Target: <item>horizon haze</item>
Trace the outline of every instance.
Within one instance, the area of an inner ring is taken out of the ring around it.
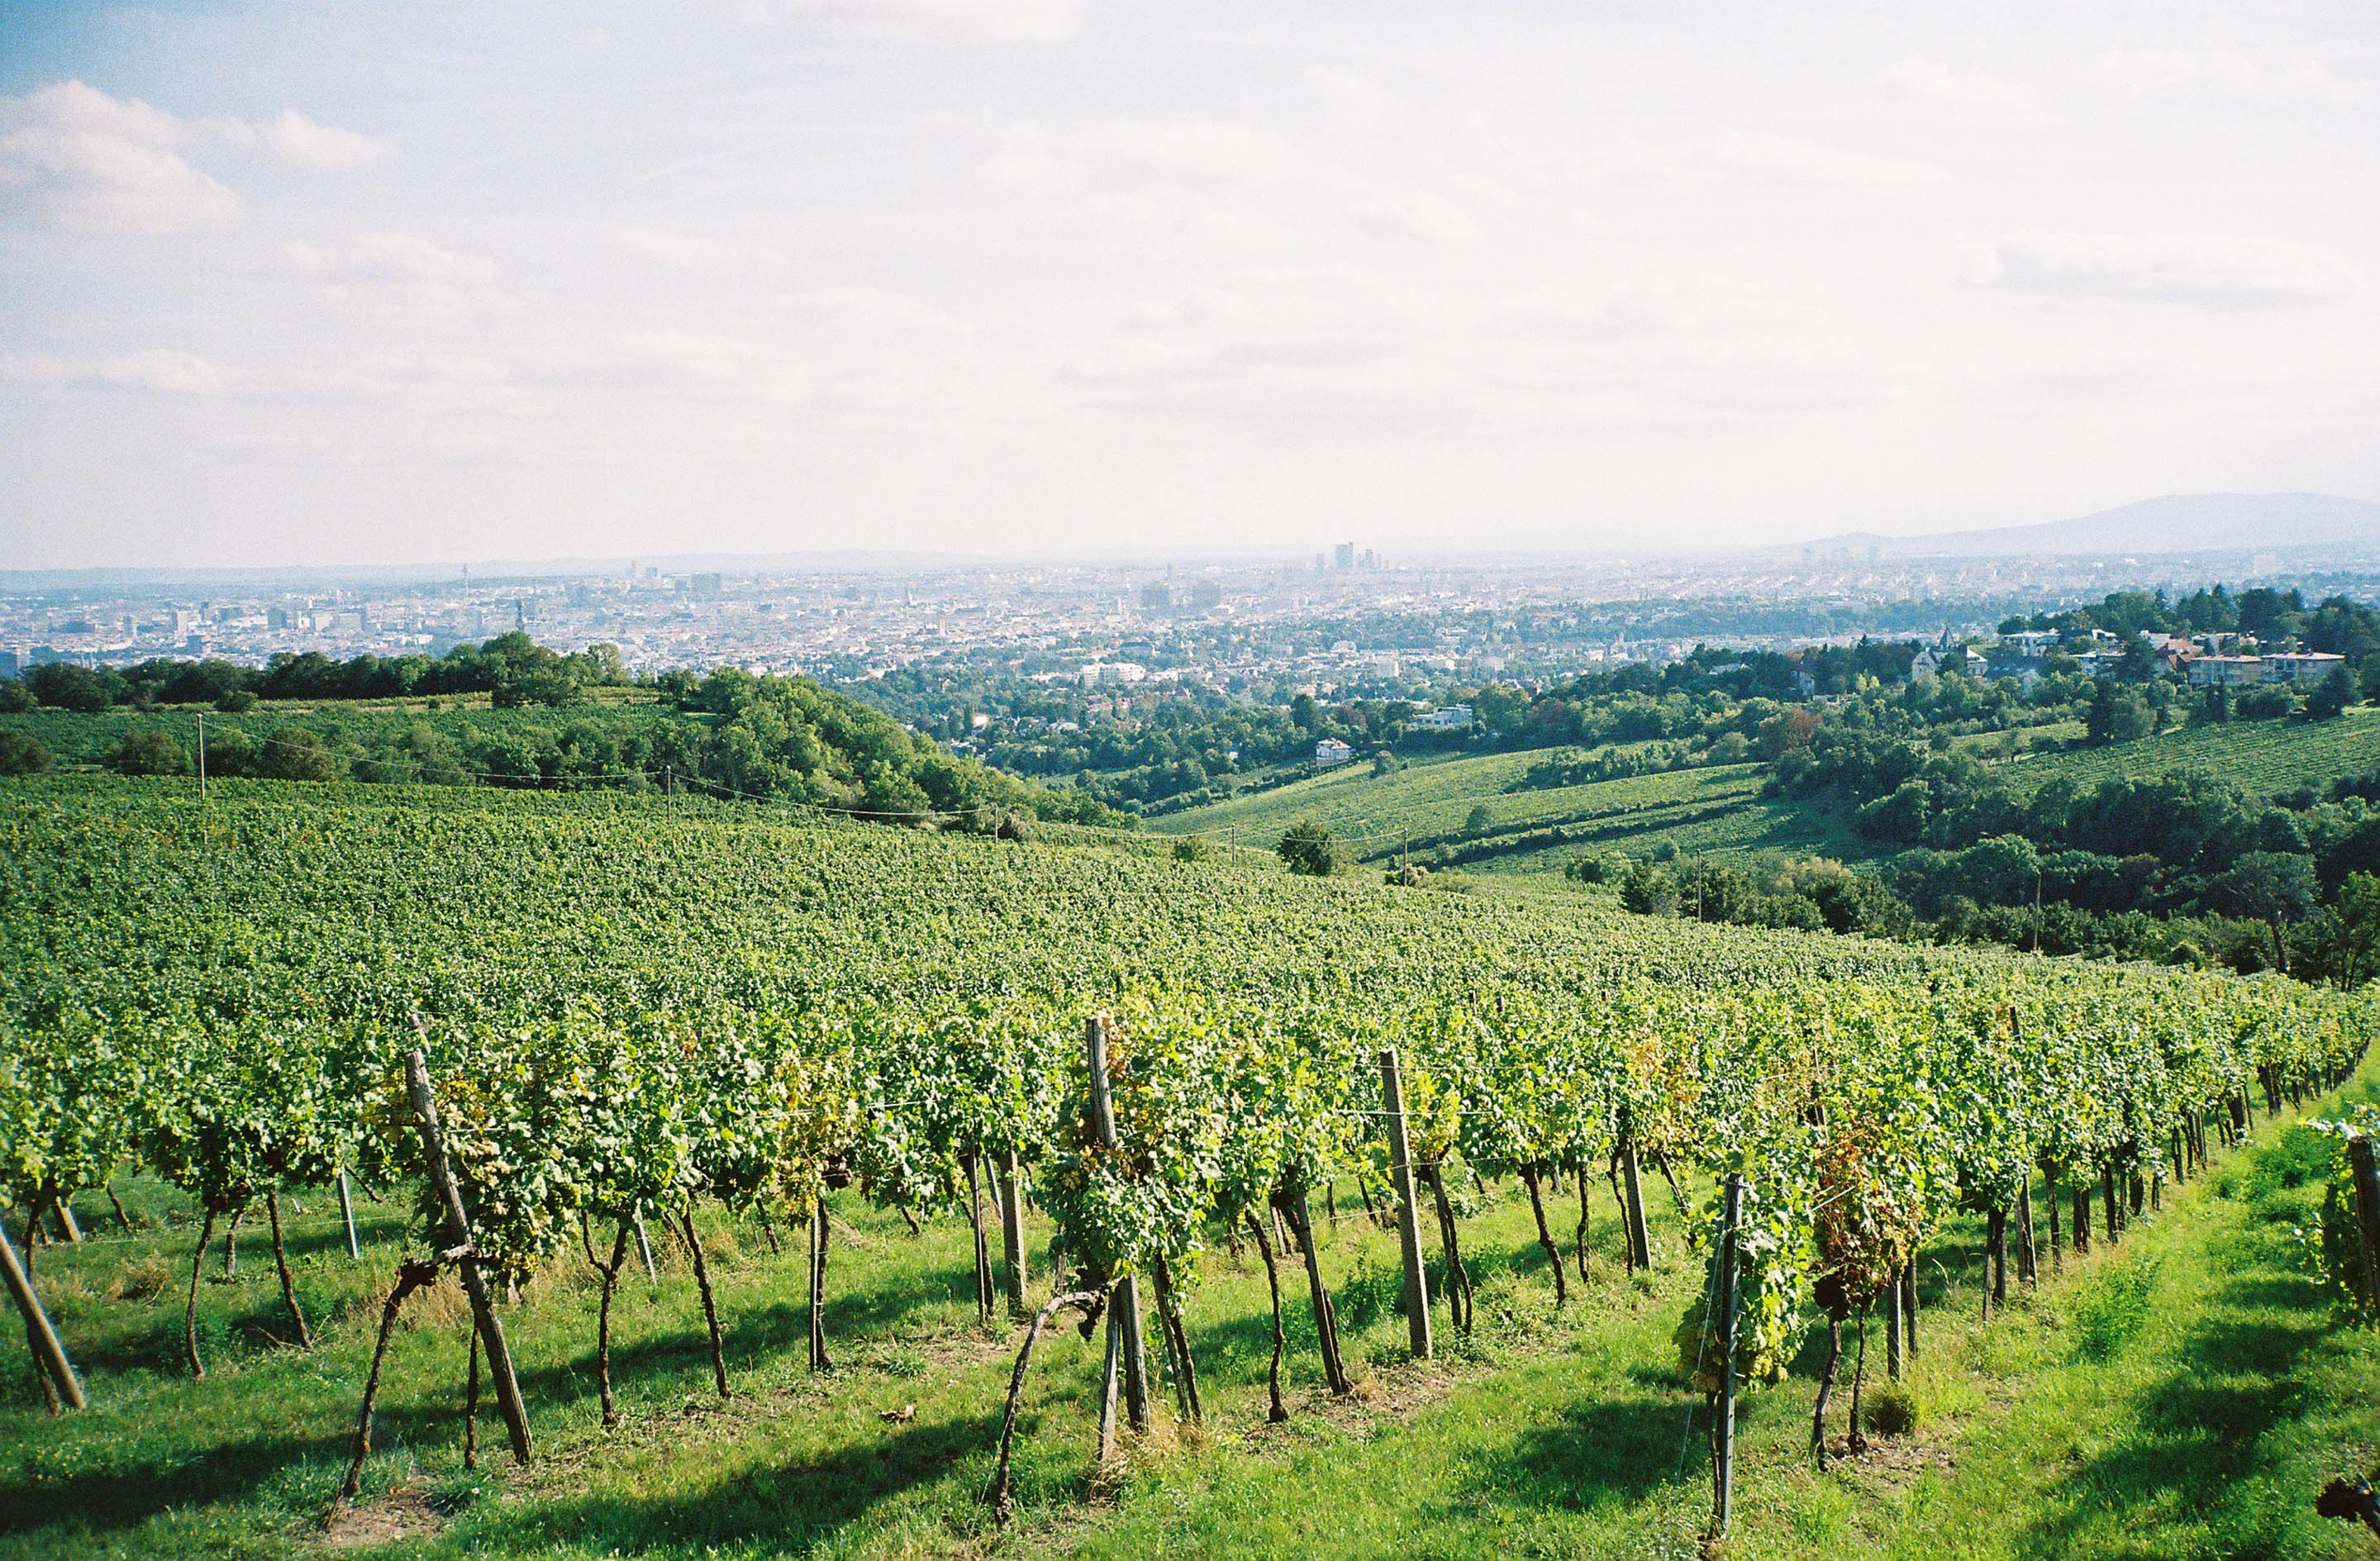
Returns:
[[[2188,493],[2380,495],[2380,30],[2355,10],[2017,5],[1981,18],[1917,18],[1867,4],[1786,18],[1696,5],[1572,14],[1550,7],[1122,6],[1092,0],[836,0],[502,12],[405,5],[339,14],[254,3],[35,6],[0,19],[0,569],[393,566],[429,561],[865,552],[1054,557],[1296,557],[1347,537],[1412,555],[1678,551],[2022,527]]]

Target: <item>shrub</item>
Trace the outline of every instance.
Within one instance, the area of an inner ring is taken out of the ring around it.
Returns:
[[[104,763],[118,773],[132,776],[176,776],[189,774],[193,770],[189,755],[170,733],[154,729],[127,733],[107,756]]]
[[[32,708],[35,703],[32,694],[21,681],[13,678],[0,679],[0,713],[19,713]]]
[[[1369,1253],[1359,1254],[1353,1275],[1339,1287],[1334,1301],[1334,1310],[1339,1319],[1351,1332],[1359,1332],[1382,1317],[1397,1313],[1402,1304],[1402,1271],[1376,1265]]]
[[[339,769],[339,760],[316,732],[302,727],[285,725],[266,736],[253,763],[253,773],[270,779],[320,781],[334,779]]]
[[[1867,1430],[1880,1435],[1892,1436],[1905,1435],[1916,1428],[1920,1418],[1918,1402],[1904,1386],[1888,1381],[1877,1385],[1864,1395],[1863,1417]]]
[[[1340,864],[1337,840],[1330,830],[1313,820],[1305,820],[1293,826],[1282,835],[1276,848],[1277,853],[1293,873],[1320,877],[1330,876],[1338,870]]]
[[[36,739],[12,731],[0,730],[0,775],[24,775],[44,773],[52,768],[53,757],[46,746]]]
[[[1211,859],[1213,853],[1210,845],[1200,835],[1190,835],[1176,841],[1172,849],[1172,859],[1177,863],[1187,864],[1204,863]]]
[[[244,688],[234,688],[222,695],[215,702],[215,709],[226,713],[243,713],[253,708],[259,698],[253,691]]]
[[[2089,1360],[2105,1361],[2116,1353],[2140,1331],[2148,1319],[2157,1269],[2155,1261],[2144,1258],[2108,1266],[2094,1284],[2082,1290],[2074,1302],[2073,1314],[2079,1349]]]

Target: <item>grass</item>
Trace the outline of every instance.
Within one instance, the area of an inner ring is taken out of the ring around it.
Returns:
[[[461,1377],[468,1313],[452,1283],[414,1301],[391,1348],[360,1523],[339,1531],[404,1541],[408,1555],[876,1555],[1062,1550],[1093,1519],[1096,1349],[1062,1324],[1038,1351],[1017,1450],[1018,1530],[996,1537],[974,1498],[988,1478],[1017,1334],[977,1326],[965,1225],[946,1217],[912,1239],[897,1216],[856,1202],[838,1207],[827,1322],[835,1371],[807,1372],[800,1257],[772,1255],[759,1227],[711,1218],[706,1239],[736,1397],[723,1404],[714,1395],[698,1301],[680,1250],[664,1243],[658,1285],[631,1264],[615,1307],[613,1373],[626,1423],[601,1427],[593,1376],[594,1289],[583,1261],[556,1264],[504,1318],[534,1415],[540,1458],[527,1472],[511,1470],[492,1402],[481,1419],[480,1470],[461,1468]],[[196,1224],[179,1196],[145,1181],[123,1186],[137,1228],[118,1233],[103,1196],[78,1200],[86,1242],[40,1250],[41,1282],[94,1403],[91,1411],[53,1422],[41,1415],[23,1351],[0,1353],[0,1557],[313,1554],[344,1468],[374,1325],[400,1249],[395,1212],[365,1205],[366,1261],[348,1260],[328,1199],[289,1222],[301,1297],[324,1344],[310,1355],[290,1349],[268,1244],[244,1229],[237,1283],[218,1283],[220,1255],[210,1256],[199,1319],[210,1375],[193,1383],[181,1366],[182,1308]],[[1464,1229],[1511,1319],[1487,1327],[1476,1349],[1436,1370],[1403,1364],[1402,1326],[1391,1302],[1351,1322],[1345,1345],[1366,1402],[1328,1404],[1296,1267],[1284,1267],[1290,1349],[1285,1384],[1300,1419],[1284,1435],[1263,1425],[1269,1328],[1264,1273],[1253,1252],[1208,1253],[1184,1310],[1208,1410],[1205,1447],[1254,1436],[1284,1445],[1336,1446],[1387,1410],[1367,1407],[1483,1373],[1536,1338],[1550,1293],[1524,1198],[1503,1197]],[[1326,1275],[1355,1301],[1395,1272],[1395,1239],[1344,1205],[1335,1232],[1318,1207]],[[1050,1228],[1035,1216],[1027,1225],[1037,1265]]]
[[[2084,791],[2108,780],[2152,777],[2191,769],[2208,770],[2256,795],[2266,796],[2380,768],[2380,708],[2359,706],[2329,722],[2274,720],[2181,728],[2119,745],[2023,756],[2002,768],[2010,785],[2027,796],[2054,779],[2065,779]]]
[[[1860,847],[1832,819],[1803,805],[1760,800],[1761,777],[1753,765],[1699,768],[1540,791],[1507,792],[1544,751],[1436,759],[1380,778],[1355,765],[1271,791],[1152,819],[1150,829],[1174,834],[1192,833],[1267,849],[1288,826],[1310,817],[1333,829],[1366,861],[1392,862],[1405,841],[1463,834],[1473,808],[1485,805],[1492,821],[1476,838],[1486,841],[1554,825],[1568,826],[1573,841],[1556,847],[1483,858],[1464,869],[1491,873],[1558,871],[1564,862],[1582,854],[1647,853],[1665,841],[1688,853],[1767,847],[1858,853]]]
[[[771,1256],[756,1227],[710,1223],[735,1398],[715,1398],[694,1290],[671,1248],[658,1286],[631,1267],[618,1308],[614,1369],[627,1422],[607,1432],[594,1410],[590,1290],[580,1265],[557,1267],[504,1315],[536,1418],[540,1461],[512,1470],[491,1408],[477,1472],[460,1467],[459,1382],[466,1315],[452,1286],[418,1305],[393,1350],[362,1514],[334,1531],[341,1543],[400,1555],[892,1556],[966,1555],[1695,1556],[1711,1493],[1696,1403],[1676,1385],[1670,1335],[1699,1273],[1665,1223],[1651,1273],[1624,1278],[1601,1197],[1593,1280],[1557,1313],[1524,1199],[1510,1188],[1464,1227],[1480,1283],[1478,1336],[1414,1364],[1378,1277],[1394,1274],[1394,1240],[1347,1207],[1322,1256],[1349,1320],[1356,1399],[1333,1405],[1321,1393],[1299,1285],[1291,1283],[1292,1424],[1263,1423],[1268,1331],[1261,1265],[1210,1252],[1186,1308],[1210,1415],[1202,1434],[1161,1427],[1111,1491],[1092,1471],[1095,1353],[1062,1325],[1038,1354],[1018,1450],[1019,1523],[999,1533],[972,1500],[987,1473],[1015,1336],[976,1326],[964,1224],[932,1221],[921,1240],[864,1205],[839,1209],[829,1318],[833,1373],[802,1370],[798,1258]],[[2320,1202],[2322,1147],[2303,1130],[2261,1125],[2256,1141],[2130,1231],[1982,1323],[1975,1220],[1959,1218],[1925,1253],[1919,1352],[1907,1375],[1917,1427],[1816,1474],[1806,1455],[1815,1345],[1784,1386],[1745,1397],[1731,1557],[2349,1556],[2371,1554],[2360,1531],[2313,1515],[2314,1491],[2380,1453],[2380,1351],[2372,1334],[2336,1326],[2298,1264],[2289,1230]],[[348,1262],[325,1204],[293,1223],[302,1287],[327,1343],[310,1356],[278,1346],[279,1292],[261,1238],[243,1240],[239,1283],[201,1288],[211,1376],[194,1384],[176,1366],[189,1236],[177,1199],[145,1182],[128,1189],[140,1229],[111,1235],[103,1199],[81,1201],[90,1241],[41,1252],[43,1283],[95,1400],[91,1412],[51,1422],[33,1409],[23,1354],[0,1357],[0,1556],[313,1555],[341,1472],[377,1295],[397,1249],[395,1214],[367,1206],[368,1261]]]
[[[1392,862],[1405,841],[1463,833],[1473,808],[1485,805],[1493,822],[1476,838],[1484,843],[1559,824],[1569,827],[1570,841],[1464,862],[1463,871],[1502,879],[1553,876],[1582,857],[1650,856],[1666,846],[1688,857],[1773,851],[1855,861],[1887,853],[1850,828],[1847,809],[1759,796],[1763,771],[1752,765],[1702,768],[1543,791],[1507,792],[1547,751],[1433,758],[1381,778],[1354,764],[1293,784],[1151,820],[1151,829],[1268,849],[1288,826],[1309,817],[1338,832],[1365,862]],[[2266,720],[2184,729],[2107,748],[2032,755],[2000,767],[2010,784],[2024,796],[2056,778],[2086,789],[2113,779],[2206,768],[2262,797],[2380,767],[2380,709],[2362,706],[2334,722]]]

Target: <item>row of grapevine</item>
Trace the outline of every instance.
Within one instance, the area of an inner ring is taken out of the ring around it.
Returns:
[[[137,1166],[185,1190],[201,1209],[191,1295],[215,1226],[346,1174],[380,1188],[413,1183],[427,1167],[405,1059],[421,1048],[468,1227],[469,1260],[500,1283],[578,1261],[599,1276],[597,1367],[609,1420],[611,1295],[649,1220],[678,1231],[702,1290],[719,1391],[731,1387],[695,1209],[704,1203],[809,1234],[811,1364],[823,1367],[829,1195],[973,1223],[981,1311],[1027,1301],[1017,1211],[1027,1198],[1058,1223],[1067,1267],[1032,1289],[1125,1314],[1124,1369],[1134,1419],[1147,1415],[1135,1281],[1146,1277],[1180,1410],[1199,1408],[1180,1299],[1204,1249],[1250,1238],[1273,1277],[1276,1416],[1286,1264],[1300,1260],[1327,1383],[1349,1386],[1310,1225],[1316,1198],[1392,1185],[1379,1054],[1398,1054],[1416,1201],[1441,1253],[1432,1301],[1458,1331],[1469,1325],[1461,1219],[1472,1178],[1513,1176],[1527,1192],[1559,1298],[1585,1265],[1593,1186],[1610,1185],[1632,1262],[1645,1261],[1645,1187],[1664,1184],[1710,1229],[1720,1177],[1742,1177],[1737,1374],[1773,1380],[1796,1351],[1815,1303],[1832,1329],[1896,1290],[1912,1253],[1961,1207],[2021,1219],[2035,1172],[2066,1190],[2158,1188],[2256,1108],[2336,1080],[2370,1039],[2367,1000],[2289,983],[1892,948],[1282,880],[1233,869],[572,799],[228,798],[212,815],[55,783],[10,795],[0,882],[0,1194],[22,1220]],[[1682,1369],[1712,1377],[1706,1316],[1681,1325]],[[1093,1078],[1083,1021],[1102,1010],[1104,1072]],[[1558,1190],[1578,1198],[1572,1252],[1556,1235]],[[442,1213],[425,1197],[422,1231],[437,1252]],[[310,1336],[285,1277],[292,1343]]]

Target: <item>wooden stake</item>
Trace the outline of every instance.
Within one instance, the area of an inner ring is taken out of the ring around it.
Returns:
[[[1145,1349],[1135,1277],[1126,1274],[1115,1282],[1111,1303],[1119,1331],[1126,1410],[1133,1430],[1145,1432],[1148,1423],[1148,1398]],[[1086,1035],[1093,1125],[1102,1145],[1113,1155],[1118,1148],[1110,1088],[1107,1037],[1108,1015],[1099,1014],[1086,1021]]]
[[[5,1224],[0,1224],[0,1264],[5,1264],[5,1279],[23,1318],[36,1361],[55,1392],[67,1407],[79,1410],[88,1407],[84,1392],[41,1302],[32,1283],[6,1231]]]
[[[1402,1303],[1407,1316],[1410,1350],[1416,1359],[1427,1360],[1432,1357],[1430,1306],[1422,1249],[1418,1205],[1396,1050],[1390,1047],[1378,1052],[1391,1155],[1390,1173],[1392,1187],[1399,1203],[1399,1225],[1403,1269]],[[1554,1253],[1557,1274],[1560,1267],[1560,1253]]]
[[[468,1219],[449,1167],[439,1125],[437,1103],[430,1083],[424,1053],[417,1047],[407,1055],[408,1089],[419,1125],[431,1183],[445,1211],[450,1248],[461,1249],[461,1274],[487,1352],[488,1366],[517,1463],[528,1464],[532,1454],[530,1431],[500,1319],[495,1314],[472,1242]],[[414,1022],[419,1034],[422,1023],[417,1015]]]

